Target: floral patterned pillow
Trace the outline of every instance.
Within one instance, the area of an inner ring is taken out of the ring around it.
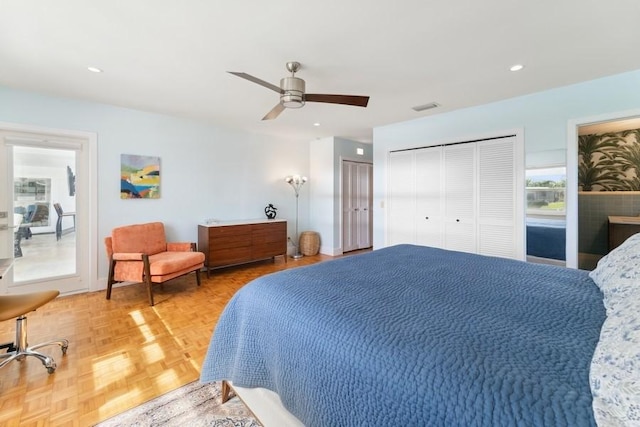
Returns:
[[[596,268],[589,275],[603,292],[607,316],[601,330],[600,338],[593,356],[590,368],[590,382],[593,399],[594,418],[599,426],[621,426],[640,425],[640,233],[630,237],[621,245],[600,260]]]
[[[634,298],[618,301],[615,310],[609,310],[601,331],[600,338],[593,356],[590,368],[590,384],[592,393],[594,417],[598,426],[640,426],[640,293],[636,293]]]

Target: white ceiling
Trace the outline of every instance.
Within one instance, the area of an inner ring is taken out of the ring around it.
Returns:
[[[640,69],[640,0],[405,0],[401,1],[329,0],[232,0],[0,0],[0,85],[71,98],[88,100],[206,121],[215,125],[303,140],[335,135],[369,143],[374,127],[494,101],[628,71]],[[286,74],[286,61],[301,61],[303,69],[296,75],[306,80],[307,92],[371,96],[368,108],[312,103],[296,110],[285,110],[275,121],[260,120],[278,101],[278,93],[225,72],[242,71],[277,85]],[[433,101],[442,107],[419,113],[411,108]],[[509,72],[509,67],[520,62],[527,66],[520,72]],[[89,65],[105,70],[100,75],[86,71]]]

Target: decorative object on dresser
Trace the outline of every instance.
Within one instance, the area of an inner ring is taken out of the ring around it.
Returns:
[[[299,193],[300,189],[308,179],[305,176],[295,175],[285,177],[285,182],[291,185],[294,190],[296,199],[296,209],[295,232],[295,236],[293,242],[295,249],[295,253],[291,258],[298,259],[303,256],[299,249],[298,232],[298,215],[299,197]]]
[[[150,306],[154,305],[152,287],[153,283],[163,283],[172,279],[192,272],[196,273],[197,286],[200,286],[200,270],[203,266],[205,257],[201,252],[197,252],[195,243],[189,242],[166,242],[164,226],[162,222],[145,223],[118,227],[113,229],[111,235],[105,238],[106,253],[109,259],[109,270],[106,299],[110,299],[113,283],[126,281],[138,283],[142,282],[146,284]]]
[[[258,219],[256,220],[220,221],[214,223],[200,224],[198,228],[198,246],[205,256],[204,264],[207,269],[207,276],[209,277],[211,269],[252,262],[283,255],[286,262],[287,248],[287,220],[275,219],[270,220]]]
[[[274,204],[268,204],[264,209],[266,217],[269,219],[275,219],[277,214],[277,208],[272,205]]]

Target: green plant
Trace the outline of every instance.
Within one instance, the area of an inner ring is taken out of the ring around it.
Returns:
[[[615,161],[616,152],[620,147],[619,143],[625,141],[625,138],[615,133],[606,133],[604,134],[592,134],[579,136],[578,143],[579,156],[578,175],[578,184],[582,191],[592,191],[593,187],[597,185],[608,191],[620,189],[622,177]],[[600,154],[599,158],[595,157]]]

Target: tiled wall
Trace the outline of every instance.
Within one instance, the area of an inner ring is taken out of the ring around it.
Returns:
[[[584,253],[605,255],[608,251],[608,216],[636,216],[640,215],[640,193],[636,192],[624,193],[626,192],[580,192],[578,198],[578,220],[579,252]]]

